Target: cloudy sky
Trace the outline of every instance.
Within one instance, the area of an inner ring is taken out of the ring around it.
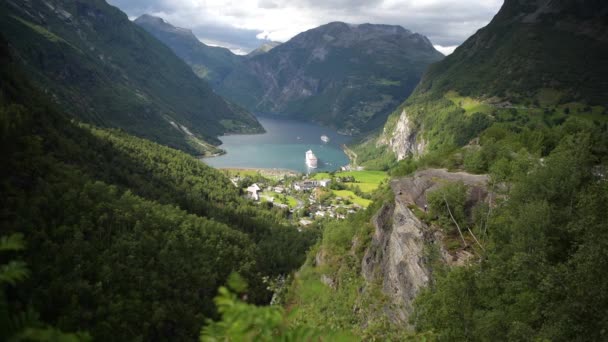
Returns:
[[[199,39],[208,44],[225,46],[237,53],[246,53],[258,47],[265,39],[283,42],[301,32],[332,21],[341,21],[354,24],[367,23],[400,25],[410,30],[426,35],[441,52],[449,53],[477,30],[487,24],[496,13],[504,0],[106,0],[111,4],[120,8],[133,19],[144,13],[160,16],[174,25],[192,29]]]

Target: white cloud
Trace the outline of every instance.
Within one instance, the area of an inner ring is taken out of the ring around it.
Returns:
[[[449,55],[454,52],[454,51],[458,46],[459,45],[448,46],[434,45],[434,48],[446,56]]]
[[[395,24],[425,35],[434,43],[446,48],[460,44],[477,30],[487,24],[502,4],[504,0],[107,0],[132,16],[138,16],[145,13],[161,16],[175,25],[192,29],[202,40],[212,40],[242,47],[249,50],[261,43],[257,39],[263,38],[283,42],[304,31],[332,21],[342,21],[355,24],[364,23]],[[233,37],[219,37],[220,28],[232,30]],[[209,28],[216,28],[212,33]]]

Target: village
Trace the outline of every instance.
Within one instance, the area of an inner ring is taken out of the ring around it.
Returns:
[[[330,173],[320,172],[309,175],[304,175],[287,172],[270,172],[266,170],[245,170],[225,169],[235,187],[239,188],[244,197],[261,205],[283,209],[290,220],[301,227],[309,226],[317,221],[329,219],[344,219],[371,204],[371,194],[388,179],[388,175],[381,171],[339,171]]]

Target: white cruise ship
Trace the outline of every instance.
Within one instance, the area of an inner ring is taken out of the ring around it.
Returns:
[[[317,168],[318,159],[317,158],[312,151],[313,150],[308,150],[306,153],[306,165],[310,168]]]

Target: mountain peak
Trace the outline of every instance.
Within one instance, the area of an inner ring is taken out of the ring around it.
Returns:
[[[167,24],[164,20],[163,18],[155,16],[148,14],[142,14],[142,15],[135,19],[134,22],[139,23],[146,23],[163,24]]]
[[[261,45],[261,46],[247,54],[247,57],[251,58],[268,52],[281,44],[280,42],[270,41]]]
[[[338,21],[334,21],[310,30],[308,31],[319,30],[323,31],[328,30],[339,30],[357,32],[374,32],[388,34],[403,34],[410,35],[413,33],[399,25],[375,24],[368,23],[358,24],[347,23]]]
[[[155,16],[148,14],[144,14],[133,21],[140,26],[149,26],[153,27],[158,30],[179,34],[183,36],[187,36],[189,39],[193,39],[198,40],[191,30],[174,26],[160,17]]]
[[[332,46],[339,47],[349,47],[359,44],[375,44],[379,41],[389,44],[414,44],[417,48],[430,51],[434,49],[432,44],[428,38],[422,35],[406,29],[398,25],[374,24],[367,23],[359,24],[352,24],[341,22],[331,22],[329,23],[309,30],[301,33],[294,37],[290,42],[305,47]]]

